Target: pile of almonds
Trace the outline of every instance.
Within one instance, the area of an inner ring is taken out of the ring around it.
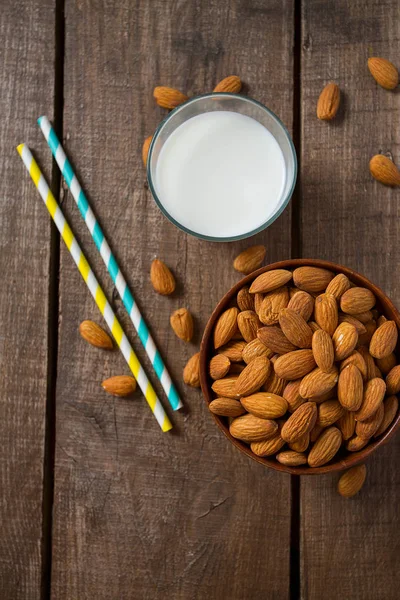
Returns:
[[[397,394],[400,390],[400,368],[394,355],[398,334],[395,322],[385,318],[375,306],[375,296],[369,289],[355,286],[343,273],[336,274],[323,268],[304,266],[291,271],[283,269],[272,270],[259,275],[249,287],[243,287],[237,295],[236,304],[223,312],[216,323],[213,334],[215,353],[208,364],[215,399],[209,405],[210,412],[229,419],[229,430],[232,436],[249,445],[255,456],[272,457],[284,465],[317,467],[327,464],[341,451],[355,452],[362,449],[373,439],[384,433],[392,422],[398,410]],[[354,480],[361,481],[359,474]]]

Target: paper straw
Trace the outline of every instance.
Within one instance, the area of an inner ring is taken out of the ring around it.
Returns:
[[[47,183],[29,149],[25,144],[21,144],[16,148],[42,198],[61,235],[94,299],[126,361],[131,371],[138,383],[148,403],[162,430],[167,432],[172,426],[157,396],[123,330],[102,289],[89,265]]]
[[[136,330],[140,340],[149,358],[159,380],[166,394],[171,406],[175,410],[181,409],[183,405],[159,352],[124,277],[112,252],[101,228],[93,212],[60,142],[50,122],[46,116],[38,118],[38,123],[67,184],[100,254]]]

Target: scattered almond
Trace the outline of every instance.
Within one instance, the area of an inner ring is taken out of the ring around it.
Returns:
[[[222,93],[220,92],[229,93],[239,93],[241,89],[242,85],[241,79],[237,76],[229,76],[220,81],[216,86],[213,91],[216,93]]]
[[[262,264],[264,260],[266,253],[266,248],[261,245],[257,245],[248,248],[239,254],[235,259],[233,265],[234,269],[241,273],[248,274],[254,271],[259,268]]]
[[[169,295],[173,293],[176,286],[174,277],[172,273],[166,264],[162,261],[158,259],[154,259],[151,265],[150,275],[151,282],[155,291],[162,295]]]
[[[338,484],[338,493],[342,496],[348,498],[352,497],[358,493],[362,487],[365,481],[366,477],[366,468],[365,464],[361,464],[354,467],[345,472],[340,478]]]
[[[136,380],[131,376],[127,376],[124,375],[120,376],[114,376],[107,379],[103,381],[101,385],[106,392],[115,396],[120,397],[126,397],[131,395],[136,389]]]
[[[329,120],[333,119],[336,115],[340,104],[340,91],[338,86],[334,83],[328,83],[324,88],[321,93],[318,100],[317,109],[317,115],[318,119],[323,120]]]
[[[189,359],[184,369],[183,373],[183,377],[184,383],[192,387],[200,387],[200,353],[196,353]]]
[[[393,90],[398,86],[399,80],[399,76],[398,71],[394,65],[389,60],[378,57],[372,57],[368,59],[368,67],[371,74],[379,85],[384,88],[388,90]]]
[[[193,318],[190,312],[185,308],[180,308],[172,313],[170,320],[170,324],[177,337],[181,339],[186,342],[190,342],[193,336],[194,328],[193,322]]]
[[[103,349],[108,350],[113,350],[113,343],[111,337],[96,323],[90,320],[85,320],[80,324],[79,328],[80,336],[93,346]]]
[[[176,89],[164,86],[159,86],[154,88],[153,95],[158,105],[164,108],[171,110],[175,108],[188,100],[188,96]]]

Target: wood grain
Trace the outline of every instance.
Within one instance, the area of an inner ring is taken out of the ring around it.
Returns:
[[[367,60],[370,55],[381,56],[398,63],[400,47],[400,8],[397,2],[327,2],[308,0],[303,3],[302,104],[302,255],[333,260],[360,271],[383,289],[396,304],[400,306],[400,291],[396,269],[400,256],[397,242],[399,235],[399,192],[382,186],[370,177],[368,169],[369,158],[378,152],[391,153],[398,164],[400,157],[400,146],[397,134],[400,123],[398,91],[389,93],[378,86],[367,71]],[[303,479],[301,484],[302,596],[308,600],[354,598],[372,599],[383,597],[387,600],[397,598],[399,581],[397,562],[399,521],[398,500],[400,477],[396,463],[400,446],[400,440],[399,435],[367,461],[367,483],[360,494],[351,500],[344,500],[335,491],[338,477],[325,476]],[[336,119],[330,123],[318,121],[315,114],[318,95],[327,81],[337,81],[342,93],[341,107]]]
[[[16,3],[11,0],[4,0],[0,13],[0,113],[2,117],[0,132],[0,169],[1,191],[0,214],[0,263],[1,285],[0,320],[0,362],[1,384],[0,407],[0,518],[1,526],[0,549],[0,598],[33,600],[41,598],[42,556],[42,501],[46,398],[46,381],[49,361],[48,350],[50,223],[47,213],[15,149],[18,144],[24,141],[30,144],[47,175],[51,175],[51,158],[43,143],[35,119],[44,111],[52,118],[54,79],[54,3],[50,0],[30,2],[26,0]]]
[[[61,316],[58,382],[52,590],[55,599],[115,598],[238,599],[258,597],[268,589],[270,598],[287,598],[289,590],[290,480],[255,464],[235,450],[217,429],[199,392],[181,385],[181,372],[187,358],[197,350],[203,327],[215,304],[239,277],[232,267],[232,259],[250,243],[213,244],[188,237],[173,227],[160,213],[146,188],[140,145],[166,113],[155,105],[151,92],[155,85],[172,85],[191,95],[212,89],[223,76],[237,73],[245,80],[250,95],[272,107],[290,128],[292,120],[292,86],[293,2],[235,0],[225,4],[216,0],[192,2],[132,1],[85,3],[66,0],[66,20],[64,136],[67,149],[106,232],[182,394],[187,411],[172,416],[176,429],[170,434],[161,434],[139,393],[133,400],[121,400],[106,396],[99,386],[103,378],[128,371],[119,353],[104,353],[85,345],[76,332],[80,321],[88,317],[102,322],[67,252],[62,250],[60,288]],[[109,282],[68,193],[62,204],[140,355],[145,357]],[[290,256],[290,210],[251,243],[266,243],[268,261]],[[155,296],[148,277],[150,262],[157,255],[173,269],[179,285],[174,297]],[[196,343],[186,345],[172,334],[168,322],[171,311],[185,305],[196,315]]]

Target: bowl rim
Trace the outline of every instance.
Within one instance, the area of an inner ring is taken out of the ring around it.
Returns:
[[[400,313],[387,295],[367,278],[351,268],[325,260],[300,258],[302,259],[289,259],[273,263],[261,268],[246,276],[234,285],[223,297],[212,312],[205,328],[200,347],[200,379],[202,391],[207,407],[212,399],[210,388],[210,380],[207,367],[208,359],[211,349],[212,333],[216,322],[222,311],[227,308],[241,288],[253,281],[256,277],[265,272],[276,269],[294,269],[301,266],[307,266],[325,268],[337,273],[343,273],[358,285],[369,288],[374,294],[383,308],[383,313],[395,321],[400,330]],[[391,438],[400,425],[400,409],[388,428],[382,435],[364,448],[332,463],[313,468],[307,465],[296,467],[290,467],[277,462],[273,457],[260,457],[255,455],[245,443],[235,438],[231,435],[223,417],[210,413],[219,428],[232,443],[237,448],[243,453],[260,464],[278,471],[296,475],[315,475],[341,471],[352,467],[362,462],[378,448]]]
[[[194,237],[202,240],[221,243],[237,241],[249,238],[268,228],[284,211],[288,205],[293,195],[297,179],[298,171],[298,162],[297,155],[293,140],[287,128],[281,119],[270,109],[267,106],[251,97],[229,92],[209,92],[192,97],[175,108],[159,123],[154,133],[149,147],[146,170],[148,183],[153,199],[160,210],[168,220],[180,230]],[[179,112],[186,109],[188,105],[192,104],[205,99],[218,97],[233,98],[238,100],[244,103],[253,104],[265,111],[274,119],[281,128],[288,142],[291,152],[293,160],[293,179],[290,188],[281,205],[273,215],[258,227],[250,231],[233,236],[211,236],[194,231],[183,225],[170,214],[162,203],[156,190],[151,171],[153,152],[156,142],[160,134],[169,121],[175,117]]]

